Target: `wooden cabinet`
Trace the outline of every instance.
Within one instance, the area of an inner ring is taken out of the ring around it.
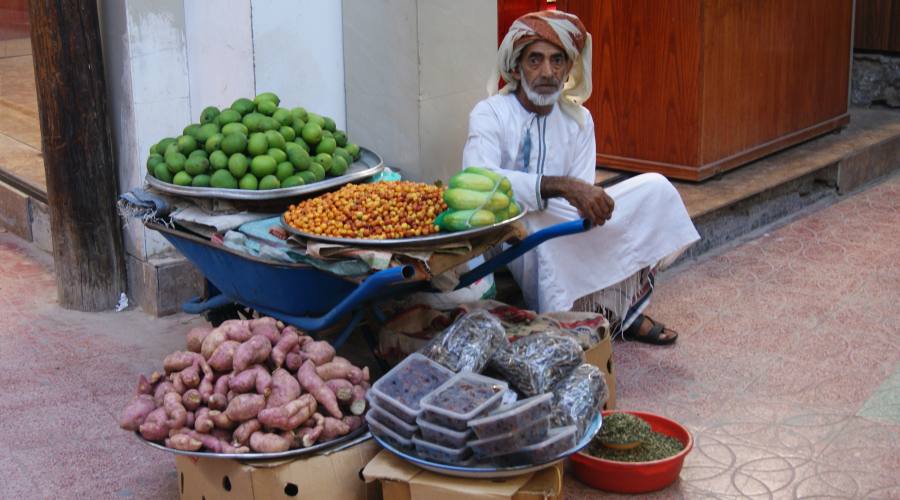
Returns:
[[[900,52],[900,0],[856,0],[856,9],[854,33],[854,45],[855,49],[882,51]]]
[[[593,93],[586,105],[595,117],[598,165],[639,172],[658,172],[674,178],[698,181],[849,123],[848,100],[853,0],[558,0],[558,8],[579,15],[593,36]]]

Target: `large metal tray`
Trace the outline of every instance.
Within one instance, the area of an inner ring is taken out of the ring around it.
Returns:
[[[286,223],[283,214],[280,219],[282,226],[290,233],[302,238],[320,242],[359,247],[377,247],[384,248],[407,247],[432,247],[455,242],[467,240],[493,233],[505,227],[518,221],[528,213],[524,209],[521,213],[511,218],[492,225],[456,232],[440,233],[424,236],[399,239],[388,239],[382,240],[364,239],[342,238],[332,237],[303,232]]]
[[[552,466],[587,447],[593,438],[599,431],[602,424],[602,415],[598,413],[597,417],[591,423],[582,439],[574,447],[543,463],[508,467],[492,466],[458,466],[434,462],[417,456],[414,451],[404,451],[396,448],[388,442],[373,434],[372,437],[384,448],[401,458],[428,471],[440,474],[464,478],[487,479],[504,478],[534,472]]]
[[[144,179],[150,186],[163,192],[186,197],[205,198],[252,201],[273,200],[303,196],[331,189],[352,182],[368,178],[382,171],[384,167],[382,158],[375,152],[365,148],[360,148],[360,158],[352,163],[344,175],[301,186],[258,191],[235,189],[194,187],[190,186],[180,186],[164,182],[148,174]]]
[[[364,421],[362,426],[350,433],[333,440],[308,447],[273,453],[217,453],[198,451],[185,451],[173,449],[152,441],[146,440],[135,431],[136,437],[145,444],[156,449],[180,455],[207,458],[233,459],[242,461],[271,460],[295,457],[312,454],[318,454],[345,448],[369,438],[367,426]],[[345,444],[348,446],[340,446]]]

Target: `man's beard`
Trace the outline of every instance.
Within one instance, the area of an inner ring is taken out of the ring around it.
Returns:
[[[526,96],[533,105],[538,106],[547,106],[555,104],[558,100],[562,91],[562,84],[560,84],[557,90],[551,94],[540,94],[530,87],[526,79],[524,77],[519,81]]]

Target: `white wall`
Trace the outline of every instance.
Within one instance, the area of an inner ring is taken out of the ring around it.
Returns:
[[[165,136],[178,135],[191,116],[187,60],[185,48],[185,20],[182,0],[103,0],[100,6],[108,87],[111,99],[111,110],[120,188],[123,192],[142,184],[146,171],[145,163],[150,146]],[[149,255],[165,253],[172,248],[157,233],[148,231],[139,223],[127,221],[123,234],[126,252],[142,259]]]
[[[477,102],[486,97],[486,83],[496,59],[497,2],[481,0],[343,0],[344,44],[348,125],[349,135],[359,144],[370,147],[382,155],[387,165],[398,168],[409,178],[426,182],[446,180],[459,169],[468,126],[468,114]]]
[[[255,82],[251,6],[249,0],[217,0],[213,1],[187,0],[184,4],[185,23],[191,103],[191,117],[196,123],[202,110],[207,106],[228,107],[237,98],[255,96]]]
[[[308,110],[333,118],[339,128],[346,128],[341,7],[339,0],[252,0],[252,15],[257,93],[268,91],[275,92],[287,107],[303,106]]]
[[[419,167],[419,114],[418,110],[419,86],[418,20],[416,14],[416,0],[343,0],[345,74],[348,124],[348,133],[354,142],[371,148],[382,155],[386,164],[414,176]]]
[[[133,173],[122,168],[128,161],[134,162],[138,160],[132,93],[132,82],[126,11],[124,3],[113,0],[103,0],[99,7],[100,28],[104,46],[103,50],[104,64],[110,103],[110,117],[115,155],[119,165],[119,191],[125,191],[135,181]]]
[[[469,114],[476,103],[487,97],[486,82],[495,67],[496,55],[497,3],[480,0],[456,0],[449,2],[430,0],[419,0],[417,14],[419,27],[420,119],[419,128],[422,181],[429,182],[440,179],[446,181],[461,168],[463,147],[467,138]]]

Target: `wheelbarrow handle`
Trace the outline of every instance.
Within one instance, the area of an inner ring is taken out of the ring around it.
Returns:
[[[218,293],[205,300],[199,297],[194,297],[187,301],[182,306],[182,311],[188,314],[200,314],[206,311],[235,303],[232,299],[220,293]]]
[[[356,310],[374,296],[379,294],[392,285],[408,280],[415,275],[415,271],[411,265],[403,265],[389,268],[375,273],[365,279],[357,288],[326,314],[317,318],[293,316],[256,305],[252,308],[263,314],[271,316],[293,325],[300,329],[310,331],[318,331],[335,324],[339,319]]]
[[[457,289],[466,287],[519,257],[548,240],[555,238],[584,232],[592,228],[593,224],[585,218],[561,223],[544,228],[528,236],[519,242],[513,245],[461,276]]]

